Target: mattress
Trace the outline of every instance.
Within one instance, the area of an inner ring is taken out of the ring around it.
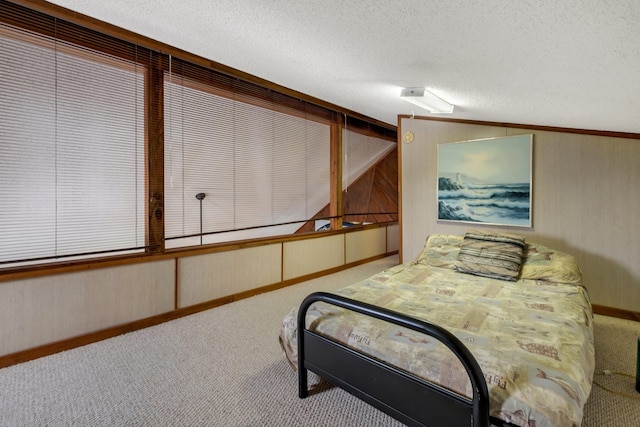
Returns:
[[[415,261],[393,267],[360,282],[338,290],[336,294],[390,309],[446,328],[467,346],[481,367],[490,394],[490,415],[515,425],[526,427],[580,426],[583,414],[583,409],[591,390],[595,362],[592,323],[593,316],[587,292],[580,282],[579,270],[574,266],[565,266],[565,261],[574,262],[571,256],[539,246],[528,248],[529,269],[523,272],[527,277],[513,282],[461,273],[452,268],[457,241],[454,237],[451,249],[441,240],[428,242],[422,255]],[[306,327],[347,346],[465,396],[472,396],[471,386],[464,368],[448,349],[433,338],[390,324],[318,301],[307,312]],[[290,363],[295,367],[297,362],[296,323],[297,309],[293,308],[284,319],[280,333],[280,342]]]

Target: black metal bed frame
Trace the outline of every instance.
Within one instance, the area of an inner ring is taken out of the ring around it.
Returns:
[[[318,375],[409,426],[438,427],[458,427],[462,426],[487,427],[491,425],[508,426],[512,425],[489,415],[489,396],[487,386],[481,369],[474,357],[459,339],[440,326],[427,323],[387,309],[325,292],[316,292],[306,297],[300,306],[297,319],[298,361],[298,376],[299,398],[308,397],[308,369]],[[433,383],[424,380],[389,364],[356,351],[307,329],[305,321],[307,310],[315,302],[324,302],[404,327],[435,338],[449,348],[461,362],[469,377],[473,390],[473,397],[469,399]]]

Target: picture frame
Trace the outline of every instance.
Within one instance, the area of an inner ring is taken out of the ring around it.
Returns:
[[[470,223],[532,228],[532,172],[533,134],[519,135],[437,144],[437,217],[438,221]]]

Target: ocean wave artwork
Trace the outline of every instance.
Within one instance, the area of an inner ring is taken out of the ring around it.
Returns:
[[[531,227],[531,135],[521,136],[514,142],[512,137],[473,141],[462,143],[443,144],[438,147],[438,220],[456,221]],[[467,144],[472,142],[482,142],[482,144]]]
[[[439,219],[500,224],[520,225],[525,226],[529,225],[530,215],[530,185],[526,183],[482,184],[477,184],[459,187],[454,189],[456,183],[447,178],[439,178],[439,203],[438,207]]]

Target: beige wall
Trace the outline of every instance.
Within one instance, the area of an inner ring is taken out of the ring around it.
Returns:
[[[594,304],[640,312],[640,247],[637,243],[640,233],[640,197],[636,188],[640,183],[640,140],[571,133],[533,130],[406,118],[401,118],[399,132],[414,131],[416,140],[410,144],[402,143],[400,149],[401,173],[401,254],[404,262],[416,258],[428,234],[441,233],[462,234],[471,227],[507,230],[525,235],[530,240],[571,253],[577,258],[583,273],[583,281]],[[437,176],[437,145],[441,143],[533,133],[533,228],[480,226],[468,225],[437,222]]]
[[[344,233],[315,234],[299,239],[194,255],[144,262],[102,268],[97,264],[90,269],[31,278],[0,281],[0,357],[18,352],[163,314],[179,309],[234,295],[312,274],[317,274],[398,250],[398,224],[389,224],[378,227],[348,230]]]
[[[174,260],[166,260],[139,264],[135,264],[11,281],[0,283],[0,355],[7,354],[104,329],[111,326],[119,325],[170,311],[174,309]]]
[[[299,240],[284,243],[284,248],[283,279],[288,280],[297,277],[303,276],[314,272],[337,267],[345,263],[344,234],[340,235],[331,235],[308,240]]]
[[[180,258],[178,260],[178,301],[177,306],[181,308],[216,299],[268,285],[282,281],[281,274],[282,255],[281,242],[268,245],[258,246],[231,251],[219,252]]]

